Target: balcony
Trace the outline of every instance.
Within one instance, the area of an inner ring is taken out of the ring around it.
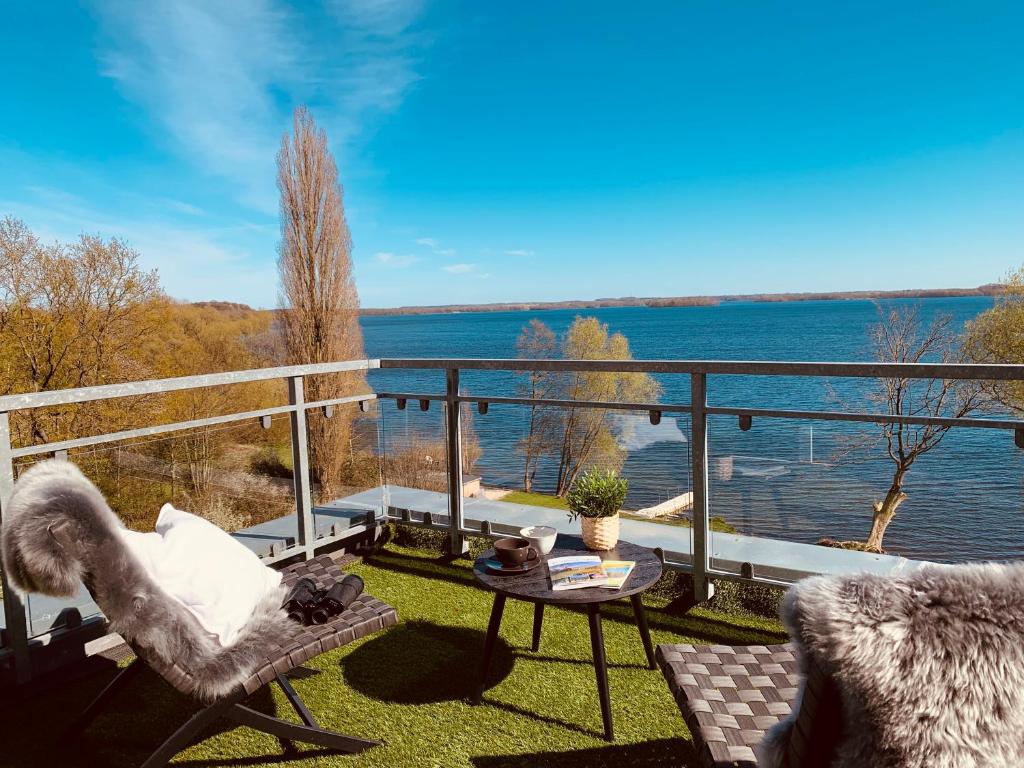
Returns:
[[[529,606],[510,602],[483,706],[470,706],[492,595],[476,585],[466,556],[492,538],[536,522],[576,531],[554,499],[503,500],[494,488],[513,485],[518,470],[482,455],[472,480],[465,458],[470,411],[486,446],[522,438],[504,422],[490,421],[501,409],[582,409],[630,416],[632,427],[672,422],[685,439],[671,442],[684,482],[663,495],[680,499],[680,511],[664,519],[633,514],[623,521],[622,538],[657,549],[667,569],[665,582],[644,596],[654,642],[769,644],[784,639],[780,624],[768,617],[731,609],[725,600],[700,606],[726,585],[779,589],[808,574],[860,571],[899,573],[918,566],[918,553],[876,554],[817,546],[795,518],[761,529],[739,518],[764,515],[763,498],[736,478],[764,483],[830,471],[822,460],[806,462],[773,455],[715,454],[716,438],[728,427],[733,439],[776,424],[872,425],[881,422],[926,423],[933,417],[747,403],[727,406],[715,401],[715,383],[734,377],[754,377],[782,388],[795,377],[860,382],[884,376],[1004,380],[1024,378],[1024,367],[683,361],[378,360],[238,372],[0,398],[0,499],[24,463],[54,455],[74,461],[89,474],[91,461],[173,496],[178,471],[167,455],[150,449],[154,441],[240,425],[256,432],[286,420],[291,460],[290,477],[252,479],[217,468],[211,481],[255,501],[262,513],[214,518],[272,565],[325,552],[349,558],[373,594],[398,608],[400,626],[317,658],[317,674],[295,684],[327,726],[353,734],[384,737],[388,745],[349,760],[357,765],[695,765],[685,726],[660,674],[647,670],[628,604],[608,609],[605,628],[617,741],[603,742],[584,614],[555,609],[546,621],[541,651],[531,652]],[[5,588],[2,664],[10,697],[22,703],[5,712],[5,751],[15,765],[74,763],[52,750],[53,731],[109,679],[124,653],[116,637],[108,637],[87,592],[69,603],[31,596],[25,605]],[[228,391],[255,382],[287,382],[287,400],[238,413],[228,409],[180,422],[132,424],[118,431],[69,437],[47,443],[11,443],[11,421],[28,412],[72,408],[89,403],[130,404],[176,392]],[[77,748],[93,763],[134,766],[187,715],[188,705],[149,676],[135,681]],[[527,370],[645,372],[683,381],[690,397],[674,402],[572,402],[526,397],[495,375]],[[359,414],[351,451],[371,469],[334,498],[320,498],[310,479],[307,426],[343,407]],[[278,742],[242,729],[220,731],[181,754],[178,761],[193,765],[327,764],[331,757],[311,751],[282,756]],[[303,396],[310,377],[364,371],[374,391],[317,402]],[[1024,443],[1024,423],[1004,418],[934,418],[956,430],[989,435],[1008,432]],[[931,553],[948,560],[966,559],[954,542],[936,542]],[[268,694],[253,706],[269,710],[283,704]],[[726,508],[741,510],[717,526],[712,518]],[[412,373],[416,387],[397,387]],[[430,390],[431,376],[444,384]],[[741,502],[730,508],[728,492]]]

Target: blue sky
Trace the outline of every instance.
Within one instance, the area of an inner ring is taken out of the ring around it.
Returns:
[[[126,238],[161,275],[168,292],[179,298],[236,300],[263,307],[277,304],[276,249],[278,238],[274,156],[295,104],[306,103],[328,132],[342,175],[361,299],[366,306],[664,295],[971,286],[995,280],[1024,261],[1024,5],[975,3],[469,2],[394,0],[306,2],[102,2],[5,4],[0,46],[5,92],[0,105],[0,213],[19,216],[48,241],[90,232]]]

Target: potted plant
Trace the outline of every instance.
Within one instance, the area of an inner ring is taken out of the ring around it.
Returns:
[[[613,549],[617,544],[619,533],[619,511],[625,499],[629,482],[615,471],[592,468],[588,470],[574,482],[567,496],[567,501],[570,509],[569,520],[581,519],[583,542],[588,549],[600,551]]]

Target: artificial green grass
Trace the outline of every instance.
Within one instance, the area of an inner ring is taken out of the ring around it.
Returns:
[[[519,491],[514,491],[501,497],[500,501],[505,502],[551,508],[560,509],[568,511],[569,507],[566,499],[562,497],[552,495],[533,492]]]
[[[324,726],[354,735],[384,739],[387,744],[358,756],[344,756],[300,745],[288,754],[275,739],[244,728],[222,726],[175,758],[175,764],[197,766],[415,766],[468,768],[622,766],[696,766],[685,726],[660,672],[648,670],[627,600],[608,605],[604,625],[616,738],[615,744],[604,743],[585,614],[548,607],[540,652],[529,652],[532,605],[509,600],[483,705],[467,703],[475,685],[493,595],[476,585],[468,562],[445,563],[434,554],[392,546],[351,569],[363,577],[369,591],[399,609],[400,625],[322,656],[310,663],[321,674],[293,683]],[[7,699],[1,709],[4,727],[0,766],[136,766],[190,714],[190,704],[152,674],[141,675],[122,691],[70,752],[56,748],[54,735],[111,678],[112,669],[17,702]],[[654,642],[775,643],[784,638],[777,622],[695,609],[680,615],[662,600],[645,597]],[[251,706],[294,717],[277,687],[256,696]]]

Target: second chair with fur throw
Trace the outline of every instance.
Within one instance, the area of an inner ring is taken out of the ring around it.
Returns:
[[[957,566],[928,565],[901,577],[866,575],[809,578],[790,589],[781,612],[793,643],[779,646],[719,646],[663,645],[658,648],[658,661],[690,728],[704,767],[715,768],[1015,768],[1024,765],[1024,565],[981,564]]]
[[[322,556],[284,569],[281,588],[268,592],[228,647],[221,644],[180,601],[174,599],[152,578],[135,552],[125,542],[131,537],[98,490],[71,462],[50,460],[32,468],[19,479],[5,508],[2,535],[4,567],[12,583],[22,591],[64,596],[76,593],[80,580],[87,586],[114,632],[121,634],[137,656],[71,726],[70,734],[82,729],[97,714],[101,703],[146,665],[201,707],[145,761],[143,768],[162,766],[219,718],[257,729],[282,739],[304,742],[343,752],[358,752],[381,743],[375,740],[346,736],[320,727],[285,675],[315,657],[398,622],[395,609],[363,592],[349,607],[323,624],[305,627],[290,620],[280,604],[287,588],[305,576],[322,588],[343,576],[330,557]],[[279,683],[302,721],[301,725],[249,708],[244,701],[269,683]]]

